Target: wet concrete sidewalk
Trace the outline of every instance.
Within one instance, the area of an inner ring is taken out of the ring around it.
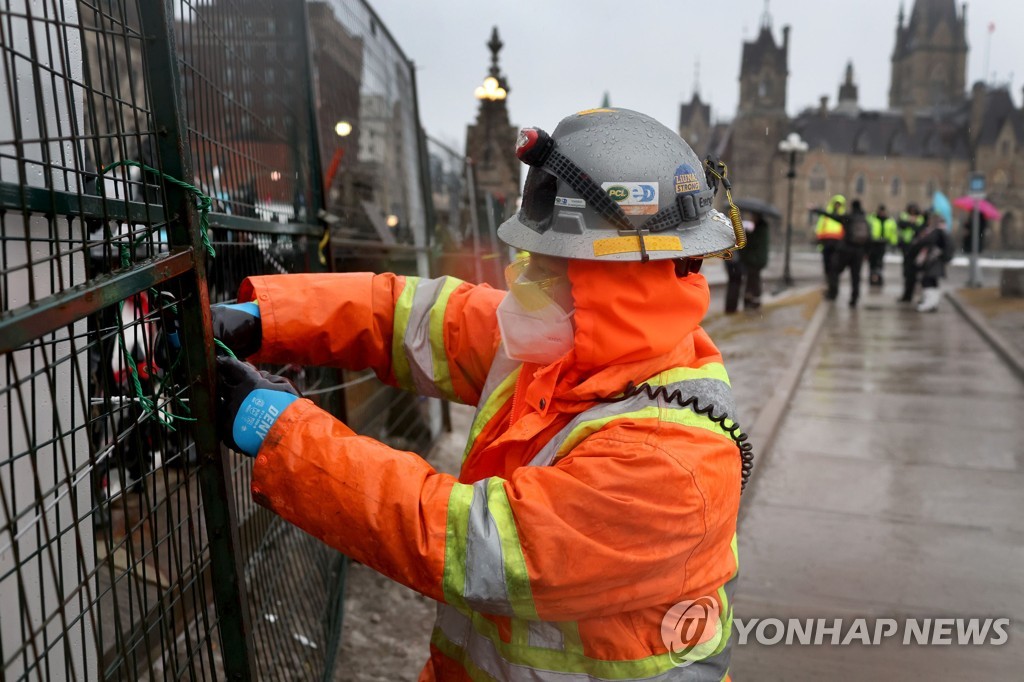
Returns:
[[[736,680],[1024,680],[1024,385],[1010,373],[982,338],[946,300],[937,314],[921,314],[896,301],[896,288],[864,298],[860,309],[847,309],[848,291],[843,291],[829,315],[772,450],[763,457],[741,517],[740,543],[741,583],[735,602],[736,618],[898,619],[901,631],[882,646],[776,645],[736,644],[731,672]],[[905,619],[997,617],[1010,618],[1009,641],[1001,646],[901,645]]]

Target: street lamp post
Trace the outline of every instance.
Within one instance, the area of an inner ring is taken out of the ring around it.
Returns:
[[[341,162],[344,152],[344,147],[339,143],[335,150],[331,161],[329,165],[325,180],[325,192],[329,192]],[[341,120],[334,126],[334,131],[338,138],[344,138],[350,135],[353,130],[353,126],[347,121]]]
[[[980,201],[985,198],[985,175],[981,172],[972,172],[969,177],[969,184],[970,196],[975,200],[972,210],[970,240],[971,247],[969,263],[969,275],[967,286],[971,288],[978,288],[983,286],[979,264],[980,239],[979,208]]]
[[[790,261],[792,233],[794,182],[796,175],[796,161],[798,153],[804,153],[808,151],[808,145],[797,132],[792,132],[778,144],[778,151],[789,154],[789,165],[787,174],[788,182],[787,221],[785,236],[783,283],[785,287],[793,286],[794,282],[791,273]]]

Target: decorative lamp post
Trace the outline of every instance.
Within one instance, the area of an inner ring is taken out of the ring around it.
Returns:
[[[507,92],[504,88],[500,86],[498,79],[493,76],[487,76],[484,80],[482,85],[477,87],[474,92],[475,98],[479,100],[498,101],[503,100],[507,97]]]
[[[788,182],[787,217],[787,223],[785,237],[783,284],[787,287],[792,286],[794,282],[791,274],[790,261],[792,233],[794,182],[796,175],[796,166],[797,154],[806,153],[809,148],[807,142],[803,140],[797,132],[792,132],[778,144],[778,150],[789,155],[789,165],[787,174]]]

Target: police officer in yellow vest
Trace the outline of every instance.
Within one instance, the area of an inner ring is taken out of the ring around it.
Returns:
[[[871,228],[871,242],[868,247],[869,275],[869,282],[872,287],[883,287],[884,254],[889,245],[896,246],[898,242],[898,227],[896,221],[888,215],[885,205],[879,205],[876,213],[867,217]]]
[[[843,240],[843,228],[840,222],[825,215],[820,215],[815,229],[815,233],[823,259],[824,275],[828,277],[836,250]],[[830,199],[825,212],[841,215],[845,213],[845,205],[846,201],[844,196],[837,194]]]
[[[904,280],[904,290],[899,302],[911,302],[916,285],[917,277],[917,272],[913,257],[910,253],[910,245],[917,233],[925,225],[925,218],[916,203],[910,203],[905,211],[901,213],[897,222],[898,228],[898,243],[903,255],[903,263],[902,272]]]

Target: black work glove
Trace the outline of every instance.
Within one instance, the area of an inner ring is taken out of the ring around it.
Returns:
[[[238,452],[252,456],[256,455],[264,439],[276,420],[290,404],[301,397],[300,393],[284,378],[258,370],[250,364],[226,357],[217,357],[217,397],[218,411],[217,418],[220,436],[225,445]]]
[[[255,354],[260,348],[262,337],[260,313],[258,305],[254,302],[249,303],[219,304],[211,306],[213,336],[222,342],[234,352],[236,356],[244,358]],[[223,351],[218,350],[218,355]]]

